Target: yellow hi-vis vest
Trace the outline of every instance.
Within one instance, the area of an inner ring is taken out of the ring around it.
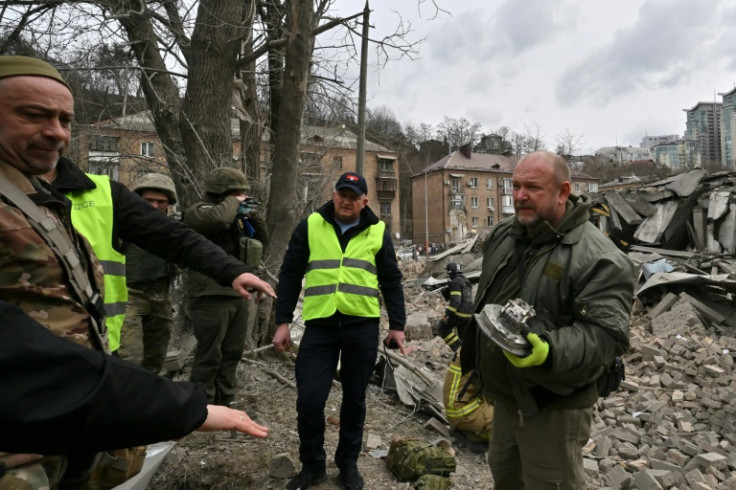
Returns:
[[[352,238],[343,254],[335,228],[318,213],[312,213],[308,218],[308,226],[309,262],[305,279],[305,289],[302,316],[304,320],[331,317],[337,310],[346,315],[364,317],[380,317],[379,294],[375,256],[382,246],[385,225],[382,221],[370,226]]]
[[[96,185],[95,189],[87,190],[70,191],[64,194],[72,203],[71,217],[74,228],[88,239],[103,268],[104,276],[104,305],[108,334],[109,348],[113,352],[119,348],[121,329],[123,322],[128,296],[125,273],[125,255],[116,251],[113,247],[112,241],[113,217],[113,205],[109,177],[101,175],[86,174]]]

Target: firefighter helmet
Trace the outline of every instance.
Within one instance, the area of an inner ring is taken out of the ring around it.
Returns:
[[[449,275],[452,276],[461,273],[461,265],[457,262],[450,262],[446,265],[446,269]]]
[[[164,193],[169,198],[169,204],[175,204],[177,201],[177,195],[174,183],[171,178],[165,175],[157,173],[147,173],[140,177],[135,184],[133,191],[140,195],[143,191],[148,189]]]
[[[235,191],[244,191],[248,189],[247,178],[243,173],[236,169],[228,167],[220,167],[211,171],[206,178],[204,189],[206,193],[213,195],[221,195]]]

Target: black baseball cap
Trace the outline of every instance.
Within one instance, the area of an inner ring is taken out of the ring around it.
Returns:
[[[367,183],[363,176],[353,172],[347,172],[342,174],[335,185],[335,190],[346,189],[350,189],[358,195],[362,195],[367,194]]]

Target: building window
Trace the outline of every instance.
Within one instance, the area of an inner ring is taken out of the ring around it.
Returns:
[[[487,226],[489,227],[493,227],[494,225],[494,218],[492,215],[488,215],[490,216],[487,216]]]
[[[496,179],[494,178],[488,178],[487,181],[487,188],[490,189],[494,189],[495,187]]]
[[[513,190],[513,188],[512,179],[508,178],[504,178],[506,179],[503,179],[503,193],[506,194],[512,194]]]
[[[380,206],[380,212],[382,216],[390,216],[391,214],[391,203],[388,203],[382,202]]]
[[[505,195],[503,196],[502,197],[502,211],[504,215],[507,215],[514,214],[514,210],[513,197],[510,195]]]
[[[97,175],[106,175],[112,180],[118,180],[118,164],[117,162],[105,160],[106,161],[96,161],[90,160],[89,165],[89,173]]]
[[[574,185],[575,193],[580,194],[581,192],[581,184],[579,183],[574,183]]]
[[[451,181],[451,188],[454,193],[458,193],[459,191],[459,178],[453,178]]]
[[[472,177],[474,178],[469,178],[468,182],[468,186],[472,188],[477,188],[478,186],[478,178]]]
[[[376,191],[397,191],[397,179],[383,178],[385,179],[376,179]]]
[[[342,169],[343,167],[343,160],[342,156],[333,156],[333,168],[336,169]]]
[[[118,139],[117,137],[98,135],[91,135],[90,138],[89,147],[90,151],[118,152]]]
[[[598,184],[596,183],[588,183],[588,192],[598,192]]]
[[[393,173],[394,169],[394,162],[393,160],[381,159],[379,157],[378,162],[378,170],[381,172],[389,172]]]
[[[141,155],[145,157],[148,157],[153,158],[155,154],[154,153],[154,143],[152,142],[142,142],[141,145]]]
[[[479,206],[479,198],[477,197],[471,197],[471,207],[474,208],[478,208]]]
[[[487,200],[487,208],[490,210],[494,210],[495,208],[495,198],[491,197],[488,197]]]
[[[473,228],[477,228],[478,226],[479,221],[478,217],[472,217],[471,223]]]

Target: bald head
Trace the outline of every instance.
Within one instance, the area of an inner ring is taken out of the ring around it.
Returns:
[[[570,192],[570,169],[565,159],[554,153],[546,151],[539,151],[527,155],[518,162],[512,178],[513,186],[513,197],[517,220],[530,230],[544,220],[553,226],[557,224],[565,214],[566,202]]]

